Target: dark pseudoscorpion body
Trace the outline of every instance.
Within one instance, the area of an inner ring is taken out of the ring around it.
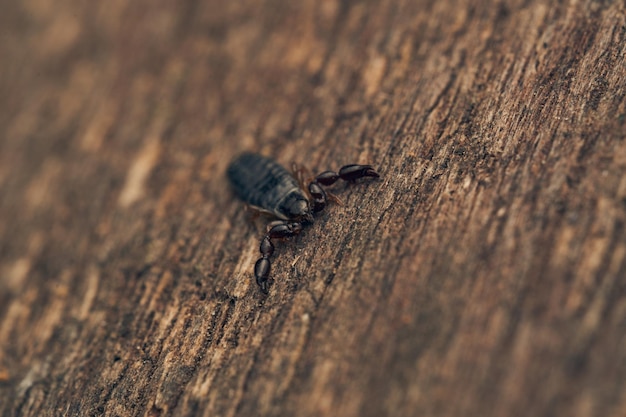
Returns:
[[[294,176],[272,159],[253,153],[243,153],[228,166],[227,175],[234,191],[240,199],[262,212],[268,213],[281,220],[270,224],[269,229],[261,241],[260,247],[261,257],[257,260],[254,270],[256,281],[263,292],[267,294],[269,288],[270,258],[274,251],[273,239],[289,238],[301,232],[303,226],[313,223],[313,214],[322,211],[327,204],[328,196],[322,186],[331,186],[340,179],[351,182],[364,177],[378,178],[379,174],[369,165],[354,164],[343,166],[338,172],[326,171],[316,176],[307,186],[307,191],[303,190]]]

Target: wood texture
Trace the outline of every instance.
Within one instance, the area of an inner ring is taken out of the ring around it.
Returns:
[[[2,1],[0,20],[0,315],[0,416],[168,416],[626,416],[626,11],[621,1],[320,1],[308,0],[51,2],[45,0]],[[228,161],[244,149],[262,152],[289,166],[293,160],[319,172],[353,162],[374,164],[383,176],[379,182],[336,187],[344,205],[331,207],[297,239],[278,245],[273,268],[275,283],[267,297],[260,294],[251,276],[264,224],[253,221],[228,189],[224,174]]]

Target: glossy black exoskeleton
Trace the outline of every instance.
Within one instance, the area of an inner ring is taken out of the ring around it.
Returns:
[[[307,191],[303,190],[294,176],[272,159],[253,153],[243,153],[228,166],[227,175],[236,194],[244,201],[258,210],[272,215],[281,220],[273,223],[261,241],[260,250],[262,256],[257,261],[254,268],[256,281],[264,293],[268,293],[271,263],[269,259],[274,251],[273,239],[289,238],[299,233],[304,226],[313,222],[313,214],[323,210],[327,204],[328,194],[321,186],[331,186],[339,180],[352,181],[365,177],[379,177],[378,173],[369,165],[346,165],[337,172],[326,171],[316,176],[307,186]]]

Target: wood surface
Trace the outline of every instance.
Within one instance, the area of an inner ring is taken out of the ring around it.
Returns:
[[[0,25],[0,416],[31,416],[626,416],[626,7],[623,1],[397,1],[269,0],[153,1],[1,0]],[[288,166],[294,161],[317,172],[354,162],[374,164],[382,179],[333,187],[344,204],[331,206],[296,239],[279,244],[272,262],[274,283],[267,297],[260,293],[251,274],[264,228],[231,193],[224,175],[228,162],[244,149],[263,153]]]

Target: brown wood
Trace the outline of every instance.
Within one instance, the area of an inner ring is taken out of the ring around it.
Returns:
[[[5,2],[0,21],[0,416],[147,416],[622,416],[626,415],[626,11],[622,1],[507,2],[433,1],[221,1]],[[244,206],[232,196],[223,174],[230,159],[244,149],[262,152],[287,165],[293,161],[319,172],[353,162],[374,164],[384,177],[377,182],[335,187],[344,205],[331,207],[297,239],[279,244],[273,262],[274,285],[265,298],[253,283],[252,270],[263,229],[262,221],[250,222]]]

